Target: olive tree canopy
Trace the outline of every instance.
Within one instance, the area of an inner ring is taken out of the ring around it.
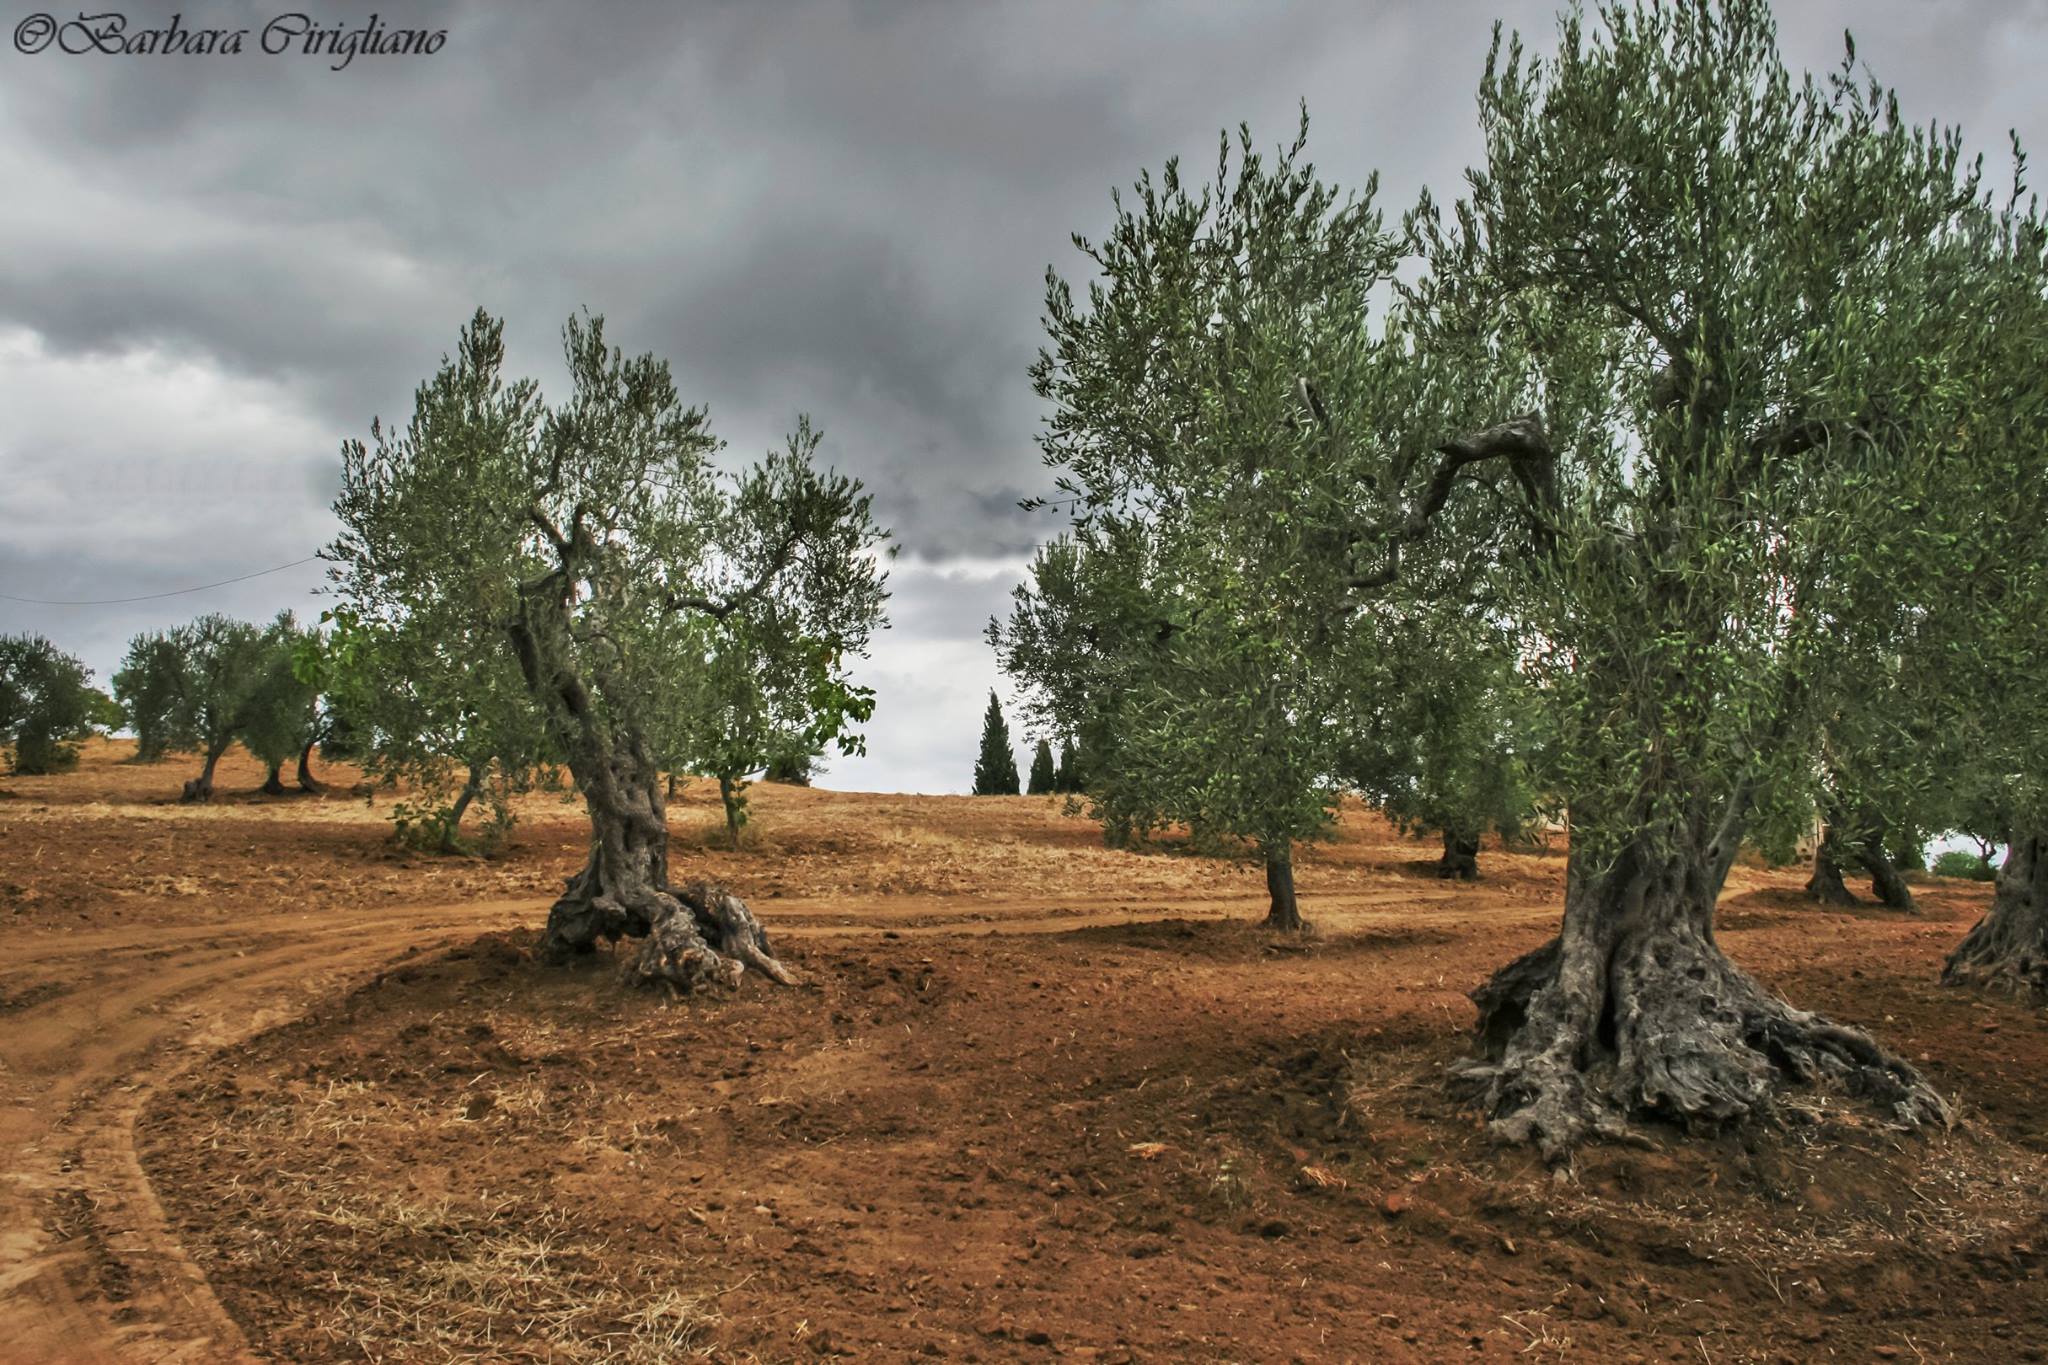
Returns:
[[[1221,139],[1214,180],[1194,185],[1173,161],[1116,197],[1110,231],[1100,242],[1075,238],[1093,273],[1081,296],[1054,271],[1047,274],[1046,343],[1032,375],[1051,412],[1040,443],[1073,515],[1069,532],[1041,551],[1006,623],[990,623],[1003,666],[1024,683],[1043,728],[1080,737],[1089,795],[1113,840],[1177,821],[1207,842],[1237,841],[1265,865],[1271,926],[1299,930],[1293,850],[1326,828],[1342,792],[1346,739],[1387,594],[1440,592],[1447,576],[1428,567],[1400,576],[1400,549],[1459,512],[1446,504],[1462,459],[1432,450],[1437,432],[1480,408],[1478,370],[1414,365],[1404,314],[1382,308],[1410,245],[1373,204],[1374,185],[1355,198],[1320,180],[1306,155],[1307,111],[1296,139],[1270,155],[1255,151],[1248,128]],[[1487,538],[1474,517],[1466,541],[1473,563],[1484,563]],[[1392,497],[1413,481],[1413,505]]]

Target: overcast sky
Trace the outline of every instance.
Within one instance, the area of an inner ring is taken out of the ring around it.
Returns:
[[[1546,3],[791,3],[305,4],[316,23],[445,29],[435,55],[331,60],[256,51],[265,23],[295,8],[209,0],[152,6],[111,0],[133,28],[251,29],[241,56],[0,54],[0,592],[22,598],[111,599],[206,583],[308,556],[329,538],[340,441],[396,417],[479,304],[506,318],[513,365],[559,393],[558,329],[581,306],[603,314],[618,345],[661,353],[738,454],[765,452],[804,410],[823,427],[829,459],[869,483],[901,544],[888,629],[861,674],[879,693],[867,759],[833,761],[825,786],[939,792],[966,790],[994,663],[980,632],[1054,522],[1015,503],[1047,489],[1029,380],[1047,264],[1079,277],[1069,233],[1100,234],[1112,189],[1176,153],[1207,167],[1220,129],[1248,120],[1262,145],[1290,136],[1301,98],[1312,113],[1311,153],[1328,178],[1356,187],[1376,168],[1395,212],[1426,182],[1448,199],[1477,148],[1473,96],[1495,16],[1547,45],[1556,6]],[[1796,65],[1832,66],[1853,23],[1860,57],[1899,90],[1909,117],[1962,123],[1973,145],[1997,152],[2011,126],[2033,147],[2048,142],[2048,4],[2008,0],[1782,3],[1783,46]],[[104,685],[130,636],[214,609],[259,620],[286,606],[317,616],[318,564],[224,588],[134,605],[47,607],[0,601],[0,632],[40,631],[83,657]],[[37,11],[31,0],[1,15],[10,29]]]

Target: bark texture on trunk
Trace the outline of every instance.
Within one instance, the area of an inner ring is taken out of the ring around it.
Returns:
[[[1889,908],[1917,913],[1917,906],[1911,891],[1884,846],[1882,827],[1865,837],[1857,851],[1858,860],[1871,877],[1873,893],[1882,904]]]
[[[1442,832],[1443,853],[1438,865],[1438,875],[1445,879],[1476,880],[1479,876],[1477,858],[1480,847],[1479,835],[1447,829]]]
[[[266,778],[260,790],[266,795],[281,796],[288,793],[281,779],[282,764],[279,762],[268,764]]]
[[[667,837],[658,783],[651,780],[629,792],[617,808],[588,797],[593,833],[590,857],[550,910],[543,948],[558,957],[591,952],[599,942],[635,936],[646,941],[622,966],[622,977],[640,984],[664,984],[683,993],[707,986],[736,986],[749,967],[782,984],[795,984],[797,977],[774,956],[765,932],[741,900],[721,886],[700,882],[676,889],[667,882]]]
[[[1816,846],[1813,872],[1805,888],[1806,895],[1824,904],[1847,906],[1857,904],[1856,899],[1845,883],[1838,858],[1839,847],[1835,823],[1831,821],[1824,825],[1821,839]]]
[[[309,793],[318,794],[325,792],[325,784],[315,778],[310,768],[310,760],[318,741],[309,740],[301,749],[297,762],[296,782],[301,790]]]
[[[2048,1001],[2048,829],[2037,829],[2014,838],[1998,876],[1991,910],[1976,924],[1947,960],[1942,977],[1945,984],[1966,985],[2039,1003]]]
[[[701,883],[678,889],[668,883],[666,811],[660,777],[636,746],[606,756],[600,767],[578,772],[592,823],[592,848],[585,867],[572,878],[550,912],[543,946],[556,956],[590,952],[599,941],[633,936],[647,941],[623,970],[630,979],[648,983],[660,981],[685,992],[707,985],[736,985],[749,967],[784,985],[797,978],[773,956],[764,931],[741,900],[720,888]],[[571,766],[582,764],[587,755],[575,755]]]
[[[183,787],[182,800],[188,802],[201,802],[210,801],[214,793],[214,777],[217,764],[227,748],[227,741],[207,749],[201,774],[196,778],[187,780]]]
[[[1270,901],[1269,913],[1264,923],[1267,928],[1288,932],[1302,932],[1308,928],[1300,913],[1296,894],[1290,848],[1283,846],[1277,851],[1269,851],[1266,860],[1266,880]]]
[[[1644,842],[1626,847],[1610,866],[1595,869],[1575,850],[1568,865],[1565,915],[1560,937],[1503,968],[1472,995],[1479,1009],[1480,1056],[1456,1069],[1456,1085],[1488,1114],[1496,1137],[1535,1144],[1550,1161],[1561,1161],[1589,1135],[1621,1136],[1634,1116],[1664,1119],[1692,1131],[1770,1116],[1781,1088],[1823,1086],[1861,1098],[1901,1125],[1949,1122],[1948,1105],[1914,1070],[1859,1031],[1798,1010],[1771,994],[1722,954],[1713,937],[1712,914],[1728,861],[1717,844],[1661,855]]]

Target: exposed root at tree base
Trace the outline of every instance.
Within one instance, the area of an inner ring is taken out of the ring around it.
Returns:
[[[587,869],[575,879],[551,911],[544,951],[557,959],[591,950],[599,939],[640,938],[640,947],[622,962],[620,980],[640,986],[663,985],[681,994],[707,987],[735,988],[750,969],[781,985],[797,985],[798,976],[774,956],[765,931],[742,899],[720,884],[699,881],[679,888],[642,885],[630,895],[595,891]]]
[[[1772,1120],[1786,1113],[1779,1097],[1788,1090],[1831,1092],[1860,1100],[1901,1129],[1952,1124],[1950,1105],[1912,1067],[1861,1032],[1795,1008],[1772,995],[1726,958],[1709,940],[1666,934],[1649,943],[1622,943],[1602,962],[1583,944],[1579,961],[1569,961],[1558,939],[1510,964],[1472,994],[1479,1009],[1483,1056],[1455,1068],[1453,1088],[1488,1115],[1491,1134],[1504,1141],[1534,1144],[1552,1164],[1567,1162],[1574,1147],[1588,1138],[1628,1139],[1633,1119],[1663,1120],[1693,1132]]]
[[[737,987],[744,971],[751,968],[781,985],[797,985],[798,977],[771,953],[765,932],[742,900],[717,883],[697,882],[672,892],[671,898],[679,902],[677,910],[655,921],[639,953],[622,968],[621,977],[639,985],[664,984],[679,991],[689,991],[708,981]]]
[[[1436,866],[1438,877],[1448,880],[1476,881],[1479,877],[1477,857],[1480,850],[1479,836],[1460,834],[1447,830],[1443,832],[1443,855]]]
[[[1988,917],[1965,938],[1945,964],[1941,979],[1944,985],[1968,987],[1987,994],[2006,996],[2030,1004],[2048,1005],[2048,955],[2020,944],[2000,942],[2001,935],[1983,933]]]
[[[2015,841],[1999,876],[1992,906],[1947,959],[1942,976],[1943,984],[1968,986],[2034,1003],[2048,1004],[2048,835],[2036,834]]]

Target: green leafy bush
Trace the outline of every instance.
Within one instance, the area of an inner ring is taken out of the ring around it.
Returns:
[[[1975,854],[1960,850],[1951,850],[1942,853],[1935,859],[1932,870],[1936,876],[1989,882],[1995,878],[1995,870],[1988,861]]]

